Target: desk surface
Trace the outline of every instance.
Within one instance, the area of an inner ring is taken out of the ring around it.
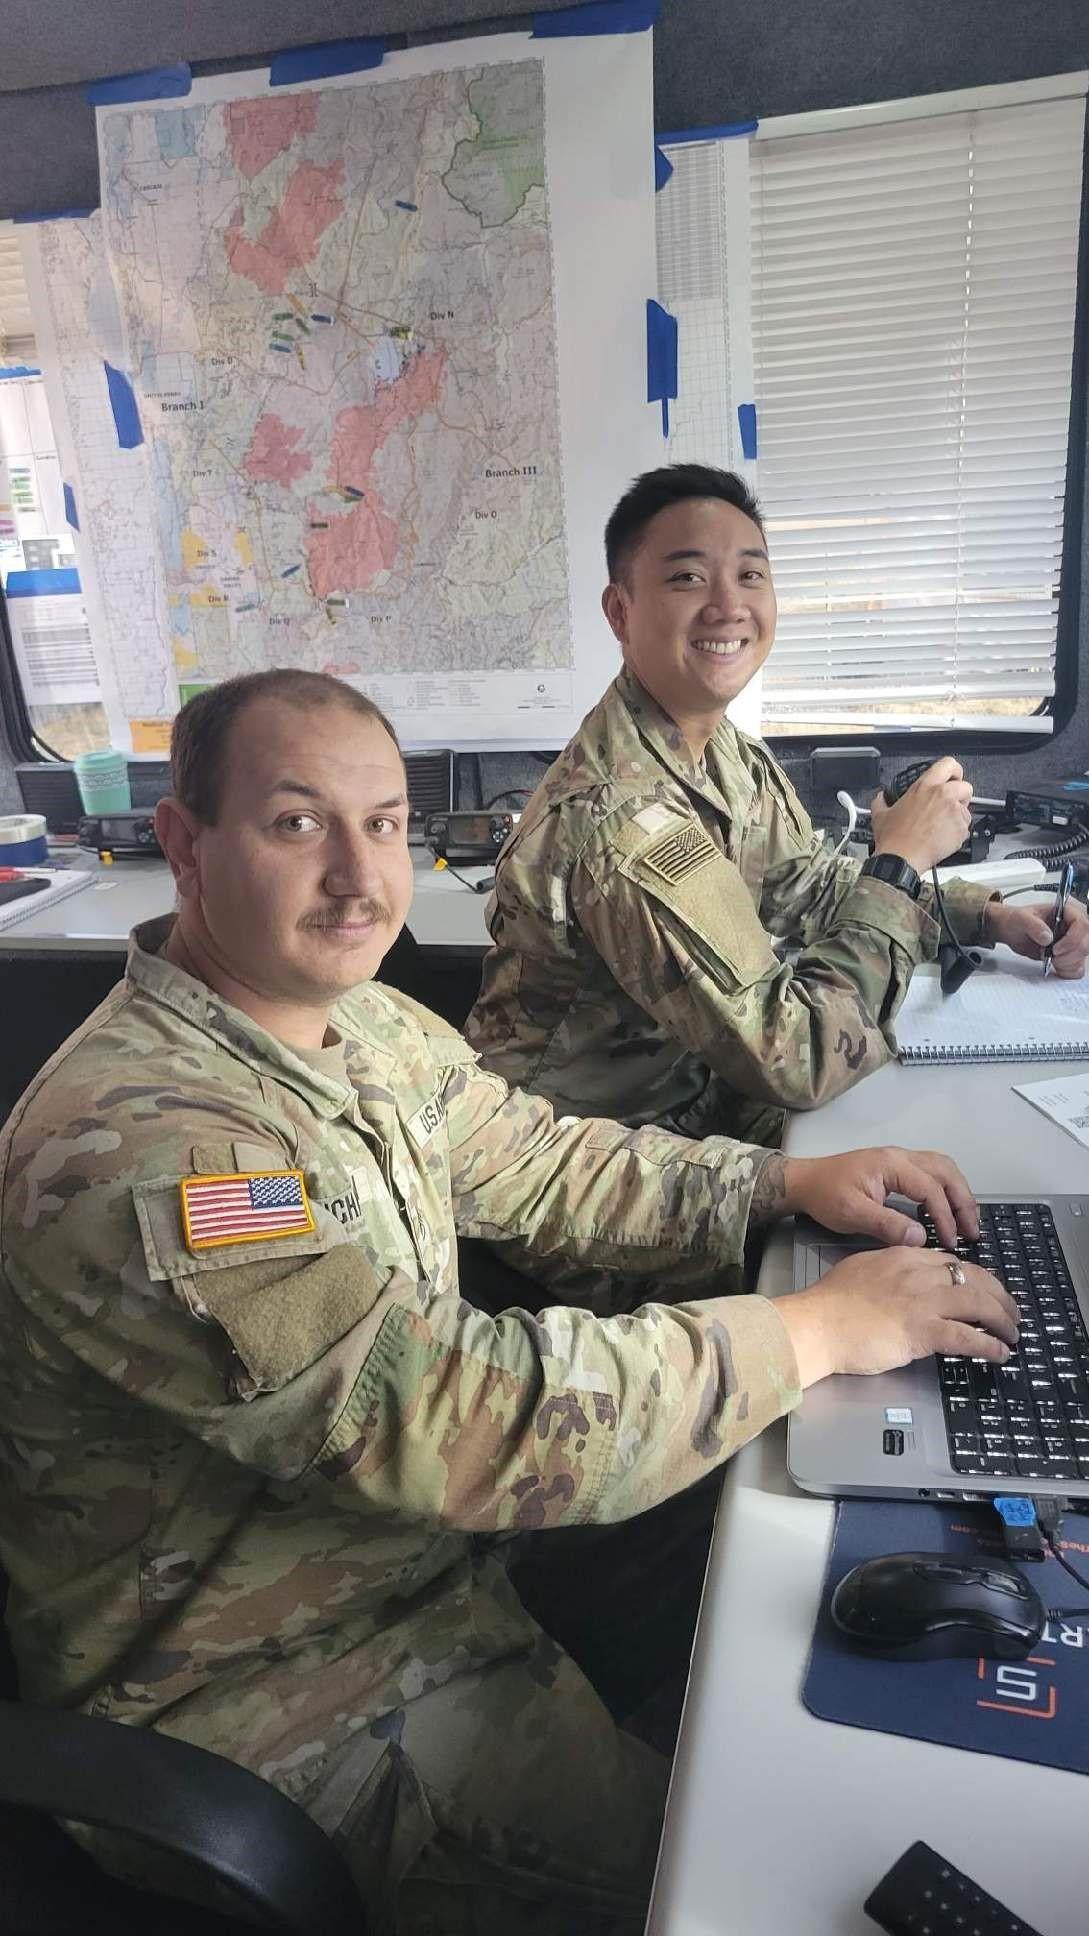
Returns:
[[[798,1492],[785,1474],[783,1423],[743,1450],[728,1467],[703,1601],[647,1936],[875,1936],[861,1904],[878,1879],[915,1838],[923,1838],[1047,1936],[1085,1936],[1084,1834],[1089,1808],[1089,1777],[821,1721],[804,1709],[800,1695],[832,1529],[833,1506]],[[946,1149],[981,1193],[1084,1191],[1089,1164],[1082,1148],[1012,1092],[1012,1082],[1062,1072],[1051,1065],[938,1070],[891,1065],[822,1111],[794,1118],[787,1146],[796,1155],[821,1155],[879,1141]],[[769,1245],[759,1286],[769,1295],[789,1288],[792,1244],[785,1225]]]
[[[123,955],[131,928],[171,910],[174,900],[172,877],[165,860],[120,861],[107,868],[89,854],[69,855],[73,868],[90,871],[91,882],[74,895],[0,933],[0,958],[39,955]],[[481,951],[491,943],[483,917],[489,896],[472,892],[447,871],[436,871],[429,859],[416,862],[414,900],[408,924],[420,947]],[[465,867],[466,879],[489,879],[491,870],[485,867]]]

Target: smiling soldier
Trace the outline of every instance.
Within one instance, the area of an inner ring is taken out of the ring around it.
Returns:
[[[940,758],[894,806],[873,806],[876,853],[866,864],[830,856],[772,754],[725,719],[726,709],[758,672],[774,644],[777,608],[764,529],[756,500],[739,476],[694,464],[646,473],[623,497],[607,523],[605,616],[623,652],[623,670],[546,775],[499,860],[488,920],[494,943],[466,1033],[487,1067],[578,1115],[604,1113],[635,1126],[653,1122],[696,1138],[724,1132],[771,1145],[779,1140],[784,1110],[813,1107],[844,1090],[895,1053],[894,1019],[916,964],[935,957],[941,932],[921,873],[962,845],[971,791],[955,759]],[[1050,935],[1042,908],[1007,907],[987,890],[956,882],[944,890],[950,919],[962,943],[1002,942],[1037,960]],[[1089,925],[1079,907],[1066,925],[1059,973],[1081,975],[1089,943]],[[779,958],[776,940],[800,951],[791,963]]]

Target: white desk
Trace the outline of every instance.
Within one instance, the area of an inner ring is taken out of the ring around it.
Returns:
[[[72,896],[6,930],[0,928],[0,959],[39,955],[124,955],[129,933],[133,926],[170,911],[174,903],[173,881],[166,861],[137,859],[105,867],[89,854],[68,854],[72,867],[92,872],[91,883]],[[416,861],[414,901],[407,923],[421,948],[482,951],[491,943],[483,918],[488,895],[474,893],[446,871],[435,871],[429,856]],[[469,879],[488,879],[492,870],[485,867],[458,868]]]
[[[916,1837],[927,1841],[1047,1936],[1086,1936],[1084,1836],[1089,1815],[1089,1777],[821,1721],[807,1713],[800,1697],[832,1529],[833,1506],[798,1492],[785,1475],[783,1424],[741,1452],[728,1469],[713,1543],[647,1936],[875,1936],[861,1904],[879,1878]],[[1042,1194],[1086,1189],[1089,1155],[1011,1090],[1012,1081],[1058,1073],[1054,1065],[933,1070],[892,1065],[825,1109],[793,1119],[787,1145],[794,1155],[820,1155],[880,1141],[941,1148],[955,1157],[980,1192]],[[772,1295],[789,1287],[791,1240],[784,1225],[768,1247],[760,1288]]]

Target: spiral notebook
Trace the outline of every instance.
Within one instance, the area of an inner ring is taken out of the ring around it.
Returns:
[[[910,1064],[1069,1062],[1089,1060],[1089,983],[1043,976],[1041,963],[1026,961],[1000,948],[951,996],[942,995],[937,975],[916,973],[895,1022],[900,1062]]]
[[[69,870],[43,865],[18,869],[19,874],[24,880],[42,882],[40,890],[0,907],[0,934],[33,917],[86,887],[93,878],[89,870]]]

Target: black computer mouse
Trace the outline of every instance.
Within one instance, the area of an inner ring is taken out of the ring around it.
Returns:
[[[870,1559],[853,1568],[835,1587],[830,1610],[836,1627],[854,1645],[879,1658],[914,1661],[969,1655],[1005,1659],[1025,1658],[1039,1642],[1048,1614],[1036,1591],[1016,1568],[1001,1561],[962,1559],[939,1553],[906,1552]]]

